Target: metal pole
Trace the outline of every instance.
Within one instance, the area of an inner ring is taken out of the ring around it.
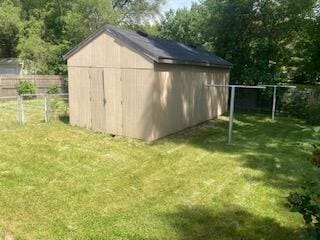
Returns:
[[[21,114],[21,122],[23,126],[25,123],[25,118],[24,109],[24,105],[23,96],[20,96],[20,100]]]
[[[231,144],[232,142],[232,133],[233,123],[234,109],[235,93],[235,86],[232,86],[231,89],[231,96],[230,105],[229,122],[229,131],[228,140],[228,144]]]
[[[277,95],[277,86],[274,86],[273,98],[273,102],[272,115],[272,121],[275,121],[276,104],[277,98],[276,99]]]
[[[45,95],[44,98],[44,109],[45,119],[45,123],[48,123],[49,119],[48,112],[48,95]]]
[[[275,121],[276,108],[277,96],[277,88],[291,88],[295,89],[296,87],[296,86],[280,85],[261,85],[259,86],[269,87],[271,88],[272,87],[274,91],[273,94],[273,98],[272,115],[272,121]]]
[[[18,117],[18,121],[19,125],[22,125],[21,110],[21,103],[20,96],[18,96],[17,99],[17,107]]]
[[[233,124],[234,112],[235,96],[235,92],[236,88],[240,88],[257,89],[264,89],[267,87],[265,86],[254,86],[236,85],[222,85],[210,84],[206,84],[207,87],[226,87],[231,88],[231,94],[229,110],[229,127],[228,140],[228,144],[232,144],[232,134]]]

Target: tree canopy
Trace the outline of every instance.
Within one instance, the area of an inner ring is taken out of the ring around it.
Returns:
[[[237,1],[229,0],[206,0],[199,4],[194,4],[190,10],[184,9],[173,12],[168,12],[159,25],[159,36],[186,42],[193,42],[201,45],[232,62],[234,66],[232,73],[232,82],[239,83],[255,84],[259,82],[278,82],[289,81],[314,82],[319,81],[320,73],[319,63],[320,55],[319,21],[318,0],[278,0],[274,1],[268,0],[241,0]]]
[[[144,30],[154,35],[187,43],[198,44],[235,64],[232,70],[232,82],[237,83],[256,84],[260,82],[271,83],[287,81],[292,81],[306,83],[315,83],[320,81],[320,7],[319,0],[204,0],[188,9],[170,10],[161,17],[158,23],[150,20],[157,19],[161,6],[166,0],[72,0],[68,1],[58,0],[0,0],[0,57],[20,57],[32,72],[49,74],[58,73],[66,73],[65,63],[62,59],[62,55],[70,48],[78,43],[103,24],[108,23],[134,29]]]
[[[67,1],[61,0],[0,0],[0,57],[19,57],[24,60],[29,70],[34,73],[43,73],[47,74],[62,73],[66,72],[65,64],[62,59],[62,55],[73,46],[78,43],[102,25],[106,23],[128,27],[134,27],[141,24],[153,16],[158,13],[163,0],[71,0]]]

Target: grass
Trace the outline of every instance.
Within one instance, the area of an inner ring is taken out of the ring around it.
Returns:
[[[316,171],[308,161],[311,148],[306,142],[313,137],[312,128],[297,120],[279,117],[277,123],[272,123],[267,115],[236,114],[234,145],[230,146],[226,144],[227,122],[225,118],[207,123],[151,144],[125,138],[109,136],[71,126],[61,121],[53,121],[49,124],[42,123],[42,112],[37,108],[33,109],[34,113],[25,126],[17,126],[15,113],[0,107],[0,236],[12,236],[16,239],[141,239],[149,240],[164,239],[196,240],[201,239],[297,239],[303,228],[303,221],[300,215],[289,212],[285,205],[287,195],[292,191],[297,190],[305,174],[316,177]],[[12,103],[3,103],[8,107]]]

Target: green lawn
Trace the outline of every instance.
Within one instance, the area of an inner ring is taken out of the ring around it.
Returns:
[[[296,190],[305,174],[316,176],[315,170],[307,160],[311,149],[305,141],[313,136],[312,128],[297,120],[281,118],[275,123],[270,122],[269,115],[236,114],[235,127],[235,144],[231,146],[226,145],[227,123],[225,118],[207,123],[151,144],[119,137],[115,138],[75,127],[71,127],[62,121],[53,121],[49,124],[43,124],[40,110],[38,121],[30,122],[23,126],[16,126],[16,114],[0,108],[0,239],[5,235],[20,239],[141,239],[149,240],[164,239],[204,240],[209,239],[297,239],[304,227],[302,217],[291,212],[284,206],[289,192]]]

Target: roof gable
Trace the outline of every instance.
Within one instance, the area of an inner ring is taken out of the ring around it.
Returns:
[[[3,58],[1,59],[0,60],[0,65],[20,65],[22,64],[19,60],[18,58]]]
[[[117,27],[109,25],[105,25],[98,30],[70,51],[64,56],[64,59],[68,59],[101,34],[105,32],[115,38],[120,40],[146,57],[158,63],[162,63],[183,64],[222,67],[230,68],[232,64],[214,54],[207,51],[202,48],[173,41],[150,36],[142,32],[121,29]]]

